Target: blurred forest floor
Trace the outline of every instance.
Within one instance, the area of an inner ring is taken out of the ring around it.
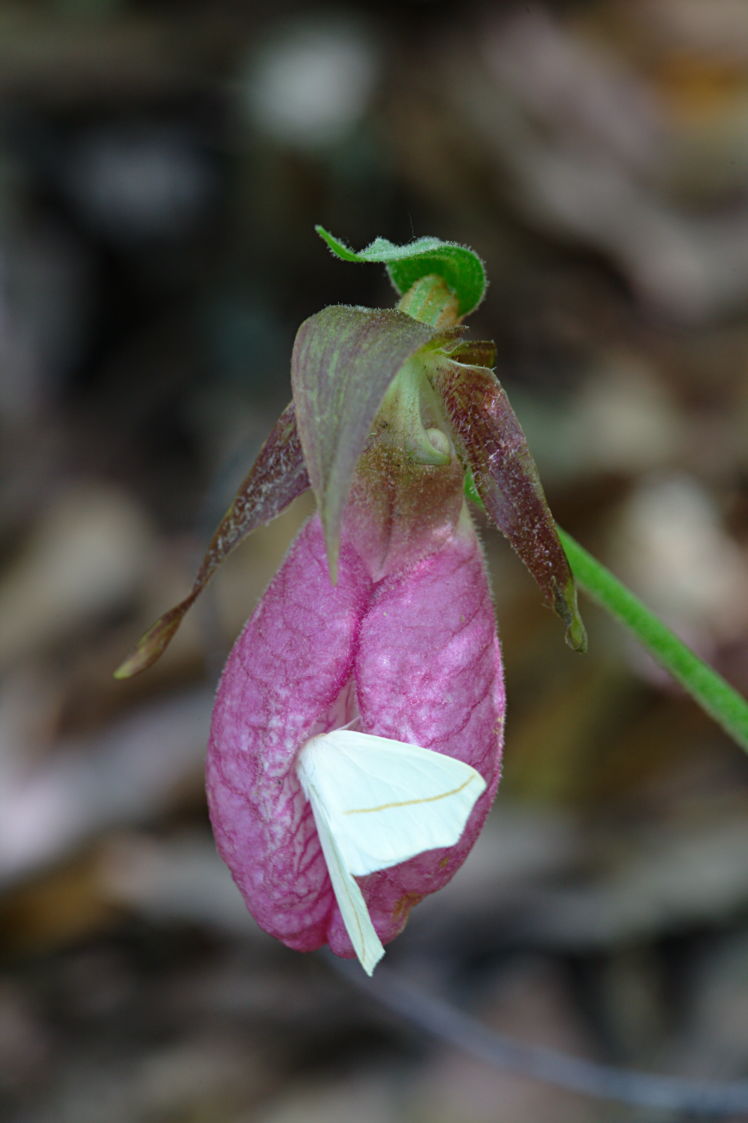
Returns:
[[[468,1059],[451,1045],[430,1041],[356,992],[319,957],[292,953],[256,929],[213,848],[202,790],[203,755],[214,684],[229,647],[310,507],[305,499],[237,552],[162,661],[144,677],[118,685],[110,675],[150,621],[184,594],[210,533],[289,393],[288,360],[297,324],[327,303],[393,304],[383,271],[334,262],[312,231],[318,221],[358,249],[380,234],[398,242],[428,233],[472,245],[486,260],[492,287],[470,330],[499,343],[499,374],[529,435],[556,518],[624,579],[739,690],[748,691],[748,10],[745,0],[556,3],[337,5],[3,0],[0,24],[0,1118],[17,1123],[385,1123],[593,1123],[676,1118],[588,1101]],[[397,973],[509,1036],[614,1064],[720,1081],[748,1076],[748,761],[611,622],[583,601],[591,654],[575,656],[507,545],[485,530],[509,685],[505,779],[487,831],[449,889],[420,906],[386,958]]]

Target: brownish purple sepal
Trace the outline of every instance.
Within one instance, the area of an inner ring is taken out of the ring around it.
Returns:
[[[488,340],[475,341],[471,340],[456,340],[453,346],[448,345],[442,348],[448,353],[450,358],[464,365],[491,368],[495,367],[497,355],[495,342]]]
[[[308,318],[297,331],[291,363],[293,393],[299,433],[305,461],[323,525],[330,573],[334,581],[336,573],[341,519],[357,463],[365,447],[375,417],[390,384],[404,363],[435,336],[435,329],[397,310],[376,310],[341,305],[331,306]]]
[[[117,669],[115,677],[121,679],[132,677],[152,665],[161,655],[176,632],[184,616],[211,579],[216,570],[237,545],[252,531],[274,519],[299,495],[310,486],[296,424],[294,404],[290,403],[278,419],[249,472],[237,490],[234,500],[215,531],[188,596],[161,616],[142,637],[135,650]]]
[[[440,397],[451,428],[456,447],[465,467],[472,471],[477,491],[490,518],[506,537],[537,583],[547,603],[554,609],[565,625],[567,643],[576,651],[586,651],[586,633],[578,610],[575,583],[555,526],[526,437],[503,389],[493,371],[485,367],[456,361],[456,353],[464,357],[472,353],[469,348],[486,348],[484,344],[467,344],[448,354],[433,357],[428,366],[430,380]]]

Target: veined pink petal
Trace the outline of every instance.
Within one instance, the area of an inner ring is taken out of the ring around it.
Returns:
[[[307,524],[230,654],[217,693],[208,752],[207,785],[210,813],[217,845],[257,922],[267,931],[297,950],[311,950],[326,942],[330,914],[335,904],[310,807],[300,788],[295,769],[297,751],[314,734],[343,724],[353,715],[345,710],[353,670],[354,648],[359,623],[368,604],[371,584],[361,560],[344,544],[338,583],[330,585],[321,526],[317,517]]]
[[[305,527],[228,659],[215,705],[208,760],[209,807],[218,846],[258,924],[293,948],[308,951],[327,942],[338,955],[354,954],[334,897],[311,812],[296,775],[297,754],[313,734],[340,727],[353,718],[362,731],[413,743],[465,760],[482,773],[487,785],[457,846],[434,850],[360,880],[364,896],[379,937],[386,943],[400,931],[414,902],[444,885],[466,857],[487,814],[498,784],[504,702],[499,648],[480,548],[468,519],[439,549],[376,581],[344,532],[337,586],[329,585],[321,523],[316,517]]]

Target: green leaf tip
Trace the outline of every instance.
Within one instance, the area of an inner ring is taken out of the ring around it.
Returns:
[[[397,245],[379,236],[360,253],[351,249],[320,225],[316,225],[315,230],[334,255],[345,261],[357,263],[377,263],[385,265],[394,288],[402,296],[421,277],[434,273],[442,277],[456,295],[461,316],[469,314],[481,303],[487,286],[486,272],[482,259],[468,247],[433,237],[421,237],[405,245]]]
[[[605,567],[559,526],[558,532],[578,585],[611,616],[628,629],[652,655],[683,687],[703,710],[713,718],[748,753],[748,700],[743,697],[715,671],[701,660],[629,590]]]

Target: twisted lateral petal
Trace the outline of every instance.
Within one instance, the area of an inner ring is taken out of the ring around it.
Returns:
[[[577,608],[576,587],[523,430],[499,381],[490,369],[459,363],[450,355],[433,356],[429,366],[429,377],[443,404],[460,457],[473,473],[477,490],[488,514],[505,536],[537,582],[548,604],[553,607],[565,625],[567,643],[576,650],[586,651],[586,632]]]
[[[253,530],[269,522],[278,515],[299,495],[310,487],[296,426],[294,404],[290,403],[278,419],[213,536],[194,580],[190,594],[158,619],[141,638],[135,650],[115,672],[117,678],[132,677],[153,664],[168,646],[186,613],[209,582],[216,570],[236,546]]]

